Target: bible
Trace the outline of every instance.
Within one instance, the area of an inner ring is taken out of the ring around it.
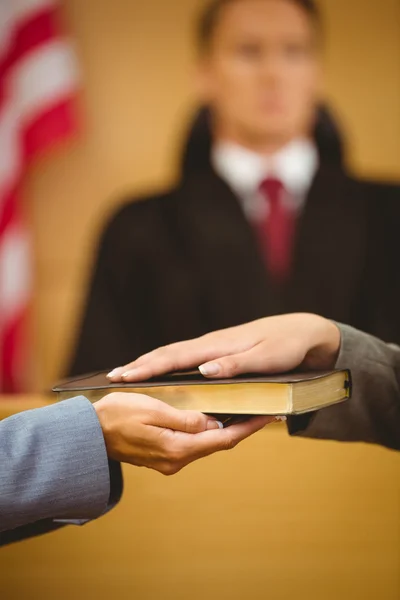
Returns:
[[[83,395],[93,403],[111,392],[127,392],[144,394],[160,400],[178,409],[199,411],[207,414],[247,416],[261,415],[282,416],[304,414],[347,400],[351,394],[351,375],[349,370],[336,370],[327,372],[292,373],[280,375],[244,375],[229,379],[208,379],[202,376],[199,371],[172,374],[142,382],[128,383],[111,383],[107,378],[105,373],[97,373],[67,380],[53,388],[53,392],[58,393],[58,400],[65,400],[78,395]]]

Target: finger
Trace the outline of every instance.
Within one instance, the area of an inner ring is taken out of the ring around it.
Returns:
[[[191,438],[187,442],[188,446],[184,453],[186,464],[193,461],[220,451],[233,449],[236,445],[265,427],[267,425],[271,423],[276,422],[276,418],[271,416],[261,416],[252,418],[245,422],[233,425],[225,429],[217,431],[207,431]]]
[[[212,430],[218,430],[223,428],[223,424],[211,417],[199,412],[193,411],[180,410],[161,403],[162,408],[155,411],[149,412],[148,418],[146,419],[148,424],[154,426],[165,429],[191,434],[196,434]]]
[[[290,371],[299,366],[304,360],[306,354],[305,345],[296,340],[285,339],[276,341],[268,339],[260,343],[241,353],[224,356],[218,359],[203,364],[199,366],[199,370],[206,378],[229,378],[246,373],[278,373]]]
[[[261,372],[266,373],[271,370],[269,358],[265,347],[260,344],[245,352],[222,357],[213,361],[205,363],[199,366],[199,370],[206,378],[230,378],[243,373],[254,373]]]
[[[193,340],[185,342],[181,342],[157,349],[147,355],[140,357],[135,361],[124,366],[113,370],[108,376],[111,381],[121,381],[129,382],[146,380],[159,375],[197,367],[202,362],[210,360],[221,355],[218,347],[220,344],[215,345],[212,341],[201,338],[197,340]]]
[[[194,435],[169,431],[170,437],[166,454],[161,461],[157,468],[161,472],[165,475],[173,475],[192,462],[220,451],[234,448],[237,444],[258,431],[267,425],[283,419],[283,417],[255,417],[249,420],[245,423],[230,426],[229,429],[221,431],[210,431]]]
[[[125,366],[113,370],[108,376],[110,380],[115,382],[122,381],[129,382],[146,380],[162,374],[193,368],[197,368],[199,364],[210,361],[220,357],[236,353],[243,350],[250,345],[250,342],[244,341],[238,327],[209,334],[197,339],[176,343],[156,350],[141,357]]]

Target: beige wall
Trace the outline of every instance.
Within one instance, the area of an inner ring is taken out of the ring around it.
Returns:
[[[397,600],[400,596],[400,456],[382,449],[289,439],[283,426],[273,426],[227,455],[215,456],[168,480],[148,470],[126,469],[126,488],[123,501],[113,513],[81,530],[68,530],[0,552],[0,598],[5,600],[52,599],[187,600],[288,600]],[[68,348],[91,257],[91,250],[102,220],[125,193],[162,184],[173,176],[177,129],[191,104],[189,26],[196,0],[65,0],[65,14],[76,37],[84,78],[83,106],[86,126],[81,138],[41,164],[30,180],[30,195],[37,251],[36,336],[40,365],[37,382],[46,386],[58,375]],[[352,137],[352,163],[360,173],[400,177],[400,2],[394,0],[325,0],[329,39],[326,59],[329,72],[327,87]]]
[[[203,3],[198,0],[149,0],[145,2],[92,0],[65,0],[66,20],[76,39],[83,77],[83,92],[81,102],[84,129],[78,140],[43,162],[33,173],[28,192],[28,199],[33,221],[36,245],[37,287],[34,322],[37,358],[37,386],[47,386],[60,375],[69,349],[92,255],[93,245],[103,221],[125,194],[161,185],[173,176],[177,144],[184,120],[193,103],[191,88],[192,47],[190,35],[195,9]],[[400,3],[396,0],[323,0],[327,20],[327,92],[349,132],[352,163],[359,173],[400,178]]]

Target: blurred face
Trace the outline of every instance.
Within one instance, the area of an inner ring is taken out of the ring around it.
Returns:
[[[213,109],[216,136],[262,150],[264,146],[284,144],[296,137],[309,134],[314,120],[316,105],[319,98],[320,77],[317,44],[317,34],[314,23],[306,12],[290,0],[238,0],[228,5],[222,10],[208,49],[202,59],[199,71],[202,97]]]

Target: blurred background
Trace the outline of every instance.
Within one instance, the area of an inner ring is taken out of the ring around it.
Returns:
[[[243,598],[366,599],[394,600],[400,597],[400,464],[396,454],[377,448],[288,439],[284,426],[277,425],[261,433],[228,456],[215,456],[170,479],[137,469],[125,469],[125,493],[121,505],[108,516],[80,530],[71,528],[0,552],[0,594],[3,599],[115,597],[151,600],[158,598],[191,599]],[[144,3],[127,0],[63,0],[57,8],[62,30],[72,40],[79,77],[73,79],[74,116],[54,148],[38,156],[23,177],[21,204],[31,236],[32,284],[27,321],[31,348],[23,391],[43,393],[70,368],[102,230],[123,201],[172,186],[177,181],[183,141],[198,100],[194,81],[194,22],[205,0],[148,0]],[[323,21],[324,97],[346,137],[346,161],[353,176],[393,183],[393,199],[400,198],[394,183],[400,180],[400,10],[399,0],[319,0]]]
[[[193,83],[193,26],[200,2],[188,0],[164,3],[153,0],[147,3],[127,2],[64,2],[62,7],[67,25],[76,43],[83,86],[81,101],[82,133],[66,148],[60,148],[55,156],[48,156],[31,172],[27,195],[35,243],[35,265],[34,328],[37,387],[43,390],[59,377],[66,365],[73,341],[92,263],[95,244],[108,216],[120,205],[122,198],[165,186],[174,180],[181,141],[196,98]],[[400,61],[399,8],[396,0],[385,0],[385,4],[355,0],[351,1],[320,2],[324,12],[327,38],[325,52],[327,95],[342,122],[349,141],[349,158],[356,173],[385,178],[400,179]]]

